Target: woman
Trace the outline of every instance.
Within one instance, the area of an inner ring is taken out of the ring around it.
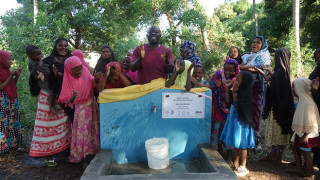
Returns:
[[[260,155],[262,154],[261,145],[259,144],[259,140],[260,136],[259,134],[260,118],[262,110],[263,99],[264,83],[263,75],[258,73],[259,72],[255,69],[257,68],[262,69],[264,65],[265,66],[270,66],[271,61],[271,57],[268,48],[267,40],[262,36],[258,36],[253,39],[252,46],[252,51],[250,54],[246,54],[242,56],[242,59],[244,64],[240,65],[240,69],[243,70],[252,72],[253,74],[254,81],[252,93],[252,104],[253,102],[252,111],[252,122],[255,134],[256,146],[256,152]]]
[[[19,105],[17,95],[17,89],[16,84],[18,80],[21,70],[20,68],[15,68],[11,73],[9,69],[12,63],[11,58],[12,55],[6,51],[0,50],[0,154],[5,153],[12,149],[21,146],[22,142],[21,124],[20,120]]]
[[[195,60],[195,66],[200,65],[198,66],[202,66],[202,62],[200,58],[200,57],[195,55],[195,46],[193,42],[188,40],[184,41],[183,41],[180,47],[180,51],[185,51],[186,55],[186,59],[183,58],[185,57],[182,57],[182,56],[178,58],[179,62],[182,60],[186,60],[190,61],[192,64]],[[184,52],[181,52],[181,54],[184,54]]]
[[[294,104],[292,91],[290,77],[290,60],[291,54],[289,50],[284,48],[276,49],[275,56],[275,62],[274,73],[268,68],[269,75],[272,75],[266,91],[265,103],[262,116],[263,116],[263,119],[268,119],[266,127],[265,137],[265,141],[266,145],[272,147],[271,153],[266,157],[261,160],[272,161],[279,163],[281,163],[282,155],[284,147],[289,144],[291,129],[292,121],[294,110]]]
[[[101,55],[94,69],[94,72],[100,72],[105,73],[105,69],[106,65],[110,62],[116,62],[116,58],[115,58],[112,50],[110,46],[109,45],[105,45],[103,46],[102,46],[100,51]]]
[[[49,105],[49,93],[45,90],[41,88],[39,95],[37,113],[31,145],[30,152],[30,156],[36,157],[40,157],[47,156],[47,160],[45,162],[49,167],[58,165],[51,156],[61,152],[70,147],[71,134],[70,123],[68,117],[64,111],[59,104],[55,105],[58,112],[57,114],[51,113]],[[62,80],[64,68],[64,62],[71,54],[68,47],[68,43],[66,39],[59,38],[55,41],[54,48],[50,56],[44,59],[43,62],[49,65],[50,73],[48,77],[48,86],[56,98],[57,98],[60,93],[62,85]]]

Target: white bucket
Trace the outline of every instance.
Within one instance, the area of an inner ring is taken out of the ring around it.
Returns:
[[[165,138],[153,138],[146,141],[145,142],[145,146],[147,154],[148,164],[149,168],[154,169],[162,169],[166,168],[169,164],[169,155],[168,151],[169,145],[168,140]]]

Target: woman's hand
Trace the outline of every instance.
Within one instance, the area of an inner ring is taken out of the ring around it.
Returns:
[[[21,71],[21,70],[22,69],[17,67],[13,69],[10,74],[13,76],[18,76],[20,75]],[[19,75],[18,75],[18,74],[19,74]]]
[[[54,64],[52,65],[53,73],[55,76],[58,76],[59,73],[55,65]]]
[[[144,46],[142,43],[140,46],[140,57],[142,60],[145,56],[145,51]]]
[[[38,76],[36,77],[39,79],[43,82],[44,82],[45,78],[42,72],[37,71]]]
[[[265,74],[263,70],[259,68],[255,67],[254,66],[254,70],[261,74]]]

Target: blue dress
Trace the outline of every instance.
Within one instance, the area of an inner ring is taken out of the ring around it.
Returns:
[[[233,104],[231,107],[224,127],[221,135],[220,140],[224,142],[228,146],[232,146],[235,148],[239,148],[243,149],[254,148],[255,146],[255,139],[253,127],[249,125],[245,126],[245,124],[240,122],[238,119],[238,114]]]

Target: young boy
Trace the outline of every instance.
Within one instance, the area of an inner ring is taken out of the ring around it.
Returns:
[[[38,46],[30,45],[26,47],[26,53],[30,59],[29,62],[28,67],[29,65],[30,76],[29,81],[30,91],[33,96],[37,96],[39,92],[40,91],[35,91],[33,90],[39,88],[48,92],[49,94],[49,98],[50,108],[51,112],[55,114],[59,112],[57,110],[55,107],[55,102],[56,98],[48,87],[48,78],[46,78],[50,73],[48,66],[41,61],[42,53],[41,54],[41,50]]]
[[[208,81],[202,79],[204,74],[204,70],[202,66],[198,65],[197,64],[194,68],[194,70],[191,78],[192,84],[193,87],[196,88],[202,87],[206,87],[210,88],[210,85]]]

